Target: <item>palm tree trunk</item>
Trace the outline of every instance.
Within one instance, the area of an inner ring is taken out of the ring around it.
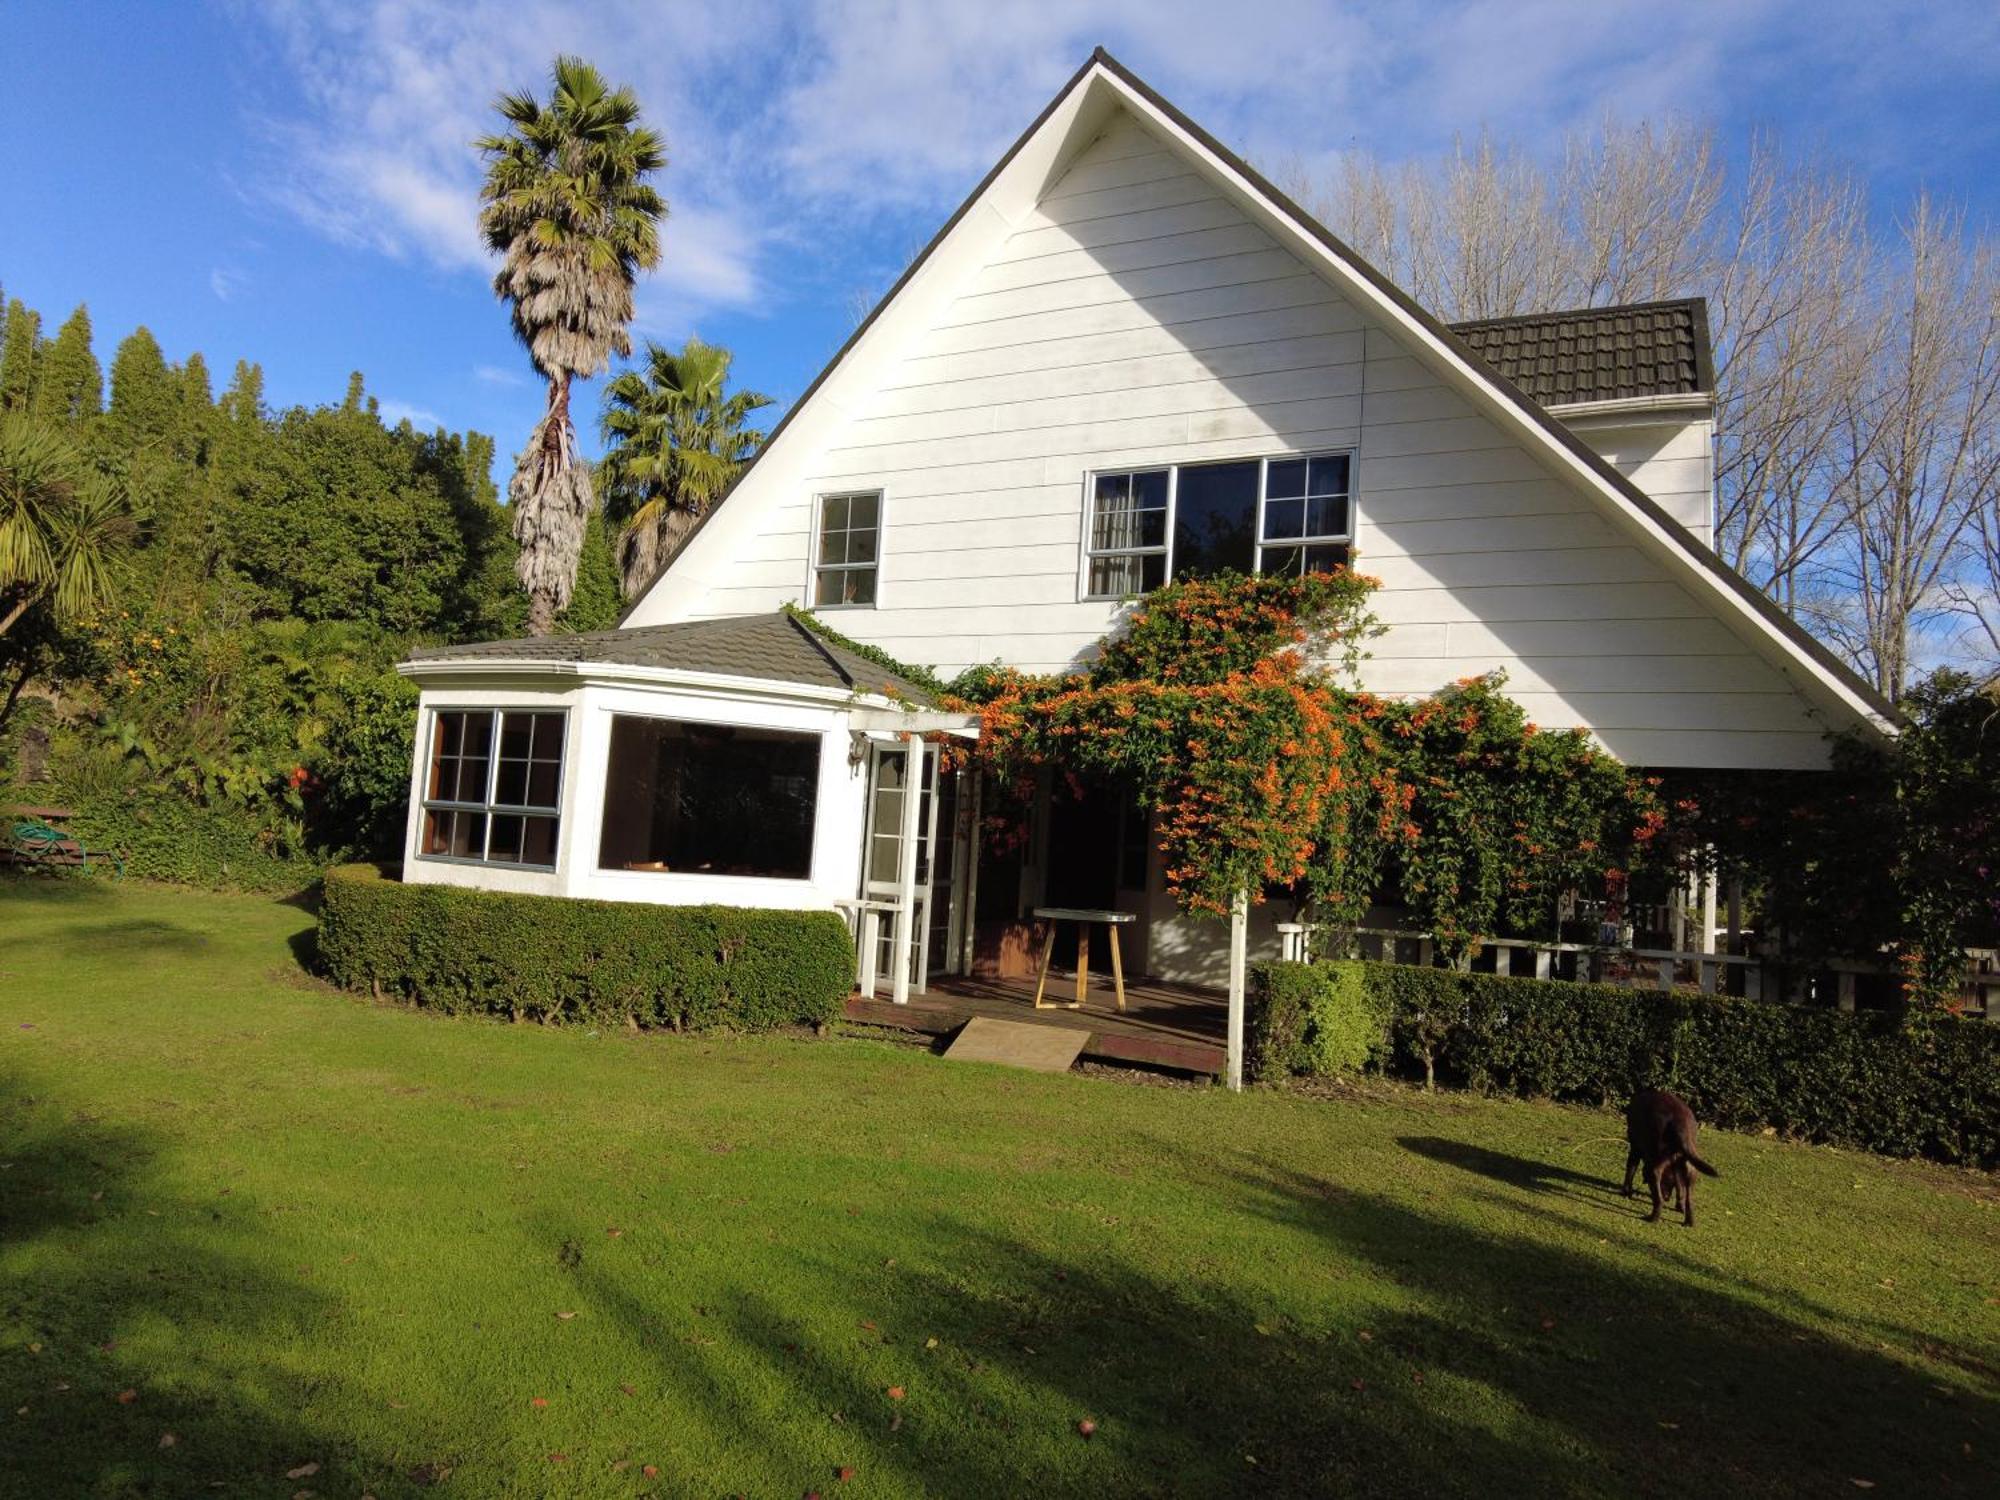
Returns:
[[[513,532],[524,547],[516,566],[528,597],[527,629],[532,636],[552,635],[557,617],[568,604],[574,580],[585,517],[576,511],[579,504],[587,511],[589,500],[587,470],[580,470],[569,412],[569,379],[565,374],[550,377],[547,408],[527,451],[522,453],[509,501],[516,509]],[[582,480],[580,501],[577,481]]]
[[[0,636],[4,636],[40,595],[40,589],[30,588],[23,592],[14,604],[0,620]]]

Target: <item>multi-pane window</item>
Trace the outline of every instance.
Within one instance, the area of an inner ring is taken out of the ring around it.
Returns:
[[[1090,529],[1089,593],[1115,597],[1142,593],[1163,584],[1167,575],[1167,529],[1170,471],[1163,469],[1139,472],[1098,474],[1095,479]]]
[[[1296,574],[1328,572],[1347,561],[1351,542],[1350,460],[1346,454],[1266,462],[1258,565],[1263,572]]]
[[[875,604],[876,596],[881,504],[880,492],[863,492],[820,496],[814,579],[814,607]]]
[[[1169,580],[1213,575],[1224,570],[1298,573],[1327,571],[1347,561],[1353,537],[1349,456],[1332,454],[1187,465],[1094,476],[1087,548],[1087,592],[1094,597],[1122,597],[1143,593]]]
[[[556,863],[565,719],[561,712],[482,710],[440,710],[433,715],[431,760],[423,801],[424,822],[420,850],[422,856],[549,868]]]
[[[687,722],[620,714],[612,719],[599,858],[604,870],[807,879],[811,874],[821,742],[815,733]]]

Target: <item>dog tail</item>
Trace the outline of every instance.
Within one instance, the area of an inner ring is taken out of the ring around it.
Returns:
[[[1720,1173],[1716,1168],[1697,1155],[1687,1140],[1678,1122],[1671,1126],[1672,1145],[1696,1170],[1710,1177],[1719,1177]]]

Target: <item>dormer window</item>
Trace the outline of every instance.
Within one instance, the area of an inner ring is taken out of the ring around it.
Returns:
[[[1222,571],[1302,573],[1330,571],[1348,560],[1352,542],[1351,458],[1343,453],[1171,466],[1094,475],[1087,538],[1087,597],[1116,598],[1142,594],[1170,580],[1209,576]]]

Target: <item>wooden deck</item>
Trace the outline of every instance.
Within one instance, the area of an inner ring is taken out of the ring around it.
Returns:
[[[1109,983],[1092,983],[1084,1009],[1034,1009],[1034,981],[935,978],[927,992],[911,995],[907,1006],[888,1001],[886,984],[873,999],[856,993],[847,1003],[846,1014],[850,1021],[889,1026],[939,1036],[953,1033],[975,1016],[1089,1031],[1082,1055],[1087,1059],[1134,1064],[1190,1073],[1221,1074],[1226,1068],[1227,1001],[1222,995],[1141,981],[1126,984],[1127,1010],[1118,1012]],[[1053,974],[1049,989],[1066,999],[1074,997],[1073,981],[1065,976],[1059,986]]]

